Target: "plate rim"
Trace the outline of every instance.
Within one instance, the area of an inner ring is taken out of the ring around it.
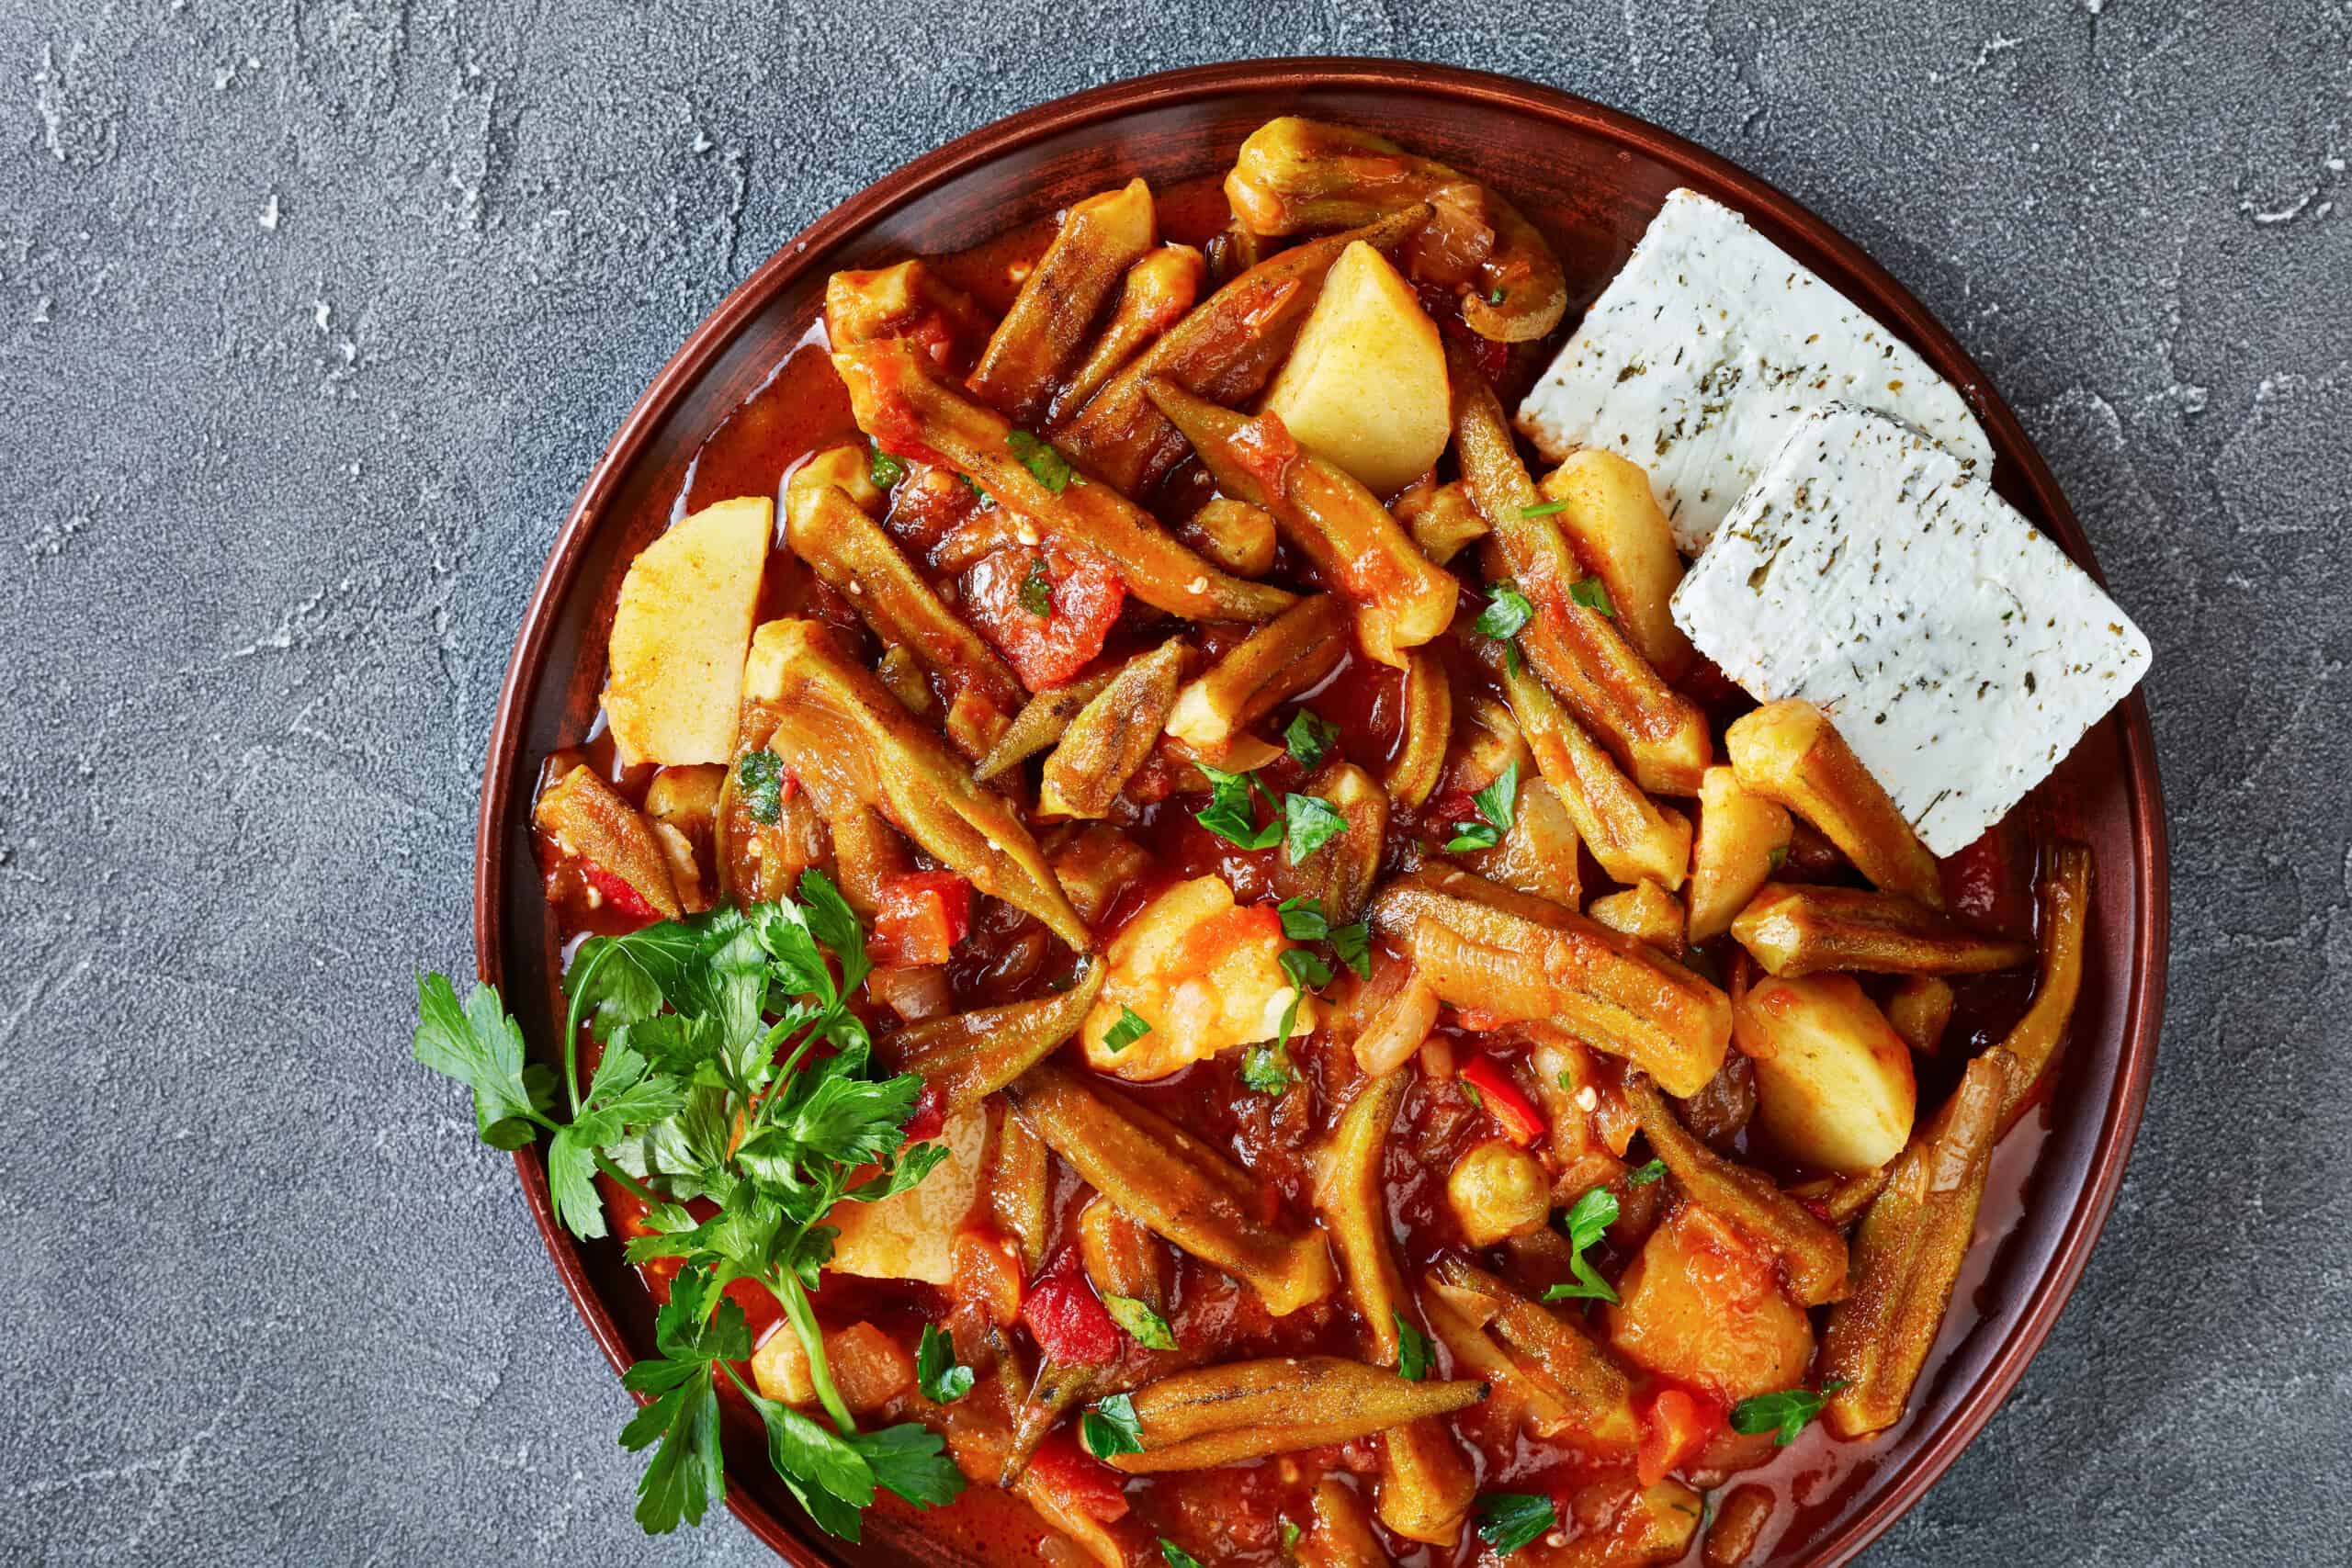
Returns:
[[[1633,150],[1737,196],[1741,212],[1802,235],[1865,287],[1864,309],[1917,343],[1931,344],[1967,373],[1966,396],[2064,549],[2103,584],[2089,542],[2038,447],[1968,350],[1908,289],[1838,229],[1774,185],[1719,154],[1626,111],[1522,78],[1445,64],[1360,57],[1252,59],[1198,65],[1116,81],[1035,105],[986,123],[888,172],[783,242],[702,319],[636,400],[575,497],[532,589],[493,709],[476,824],[473,926],[478,978],[501,983],[507,869],[504,848],[529,705],[564,603],[613,493],[674,403],[722,356],[774,295],[831,250],[910,197],[1041,139],[1148,109],[1265,90],[1374,89],[1484,106]],[[2015,1388],[2073,1295],[2119,1195],[2148,1096],[2161,1030],[2169,949],[2169,846],[2162,788],[2143,688],[2137,688],[2104,721],[2119,726],[2137,876],[2115,1086],[2101,1118],[2081,1193],[2011,1330],[1978,1380],[1947,1407],[1907,1466],[1872,1504],[1807,1545],[1804,1568],[1838,1568],[1876,1540],[1942,1478]],[[591,1284],[576,1241],[556,1222],[536,1143],[512,1154],[535,1223],[570,1299],[616,1373],[636,1359],[611,1311]],[[725,1506],[763,1543],[797,1568],[835,1568],[829,1553],[741,1486],[728,1486]]]

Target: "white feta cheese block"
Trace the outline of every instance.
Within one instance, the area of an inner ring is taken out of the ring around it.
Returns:
[[[1947,855],[1970,843],[2051,773],[2087,729],[2137,684],[2152,660],[2148,640],[2097,583],[1946,447],[1874,412],[1833,404],[1807,413],[1728,515],[1670,602],[1674,620],[1727,675],[1761,701],[1803,698],[1822,708],[1934,853]]]
[[[1895,416],[1946,445],[1965,464],[1990,466],[1990,444],[1960,393],[1905,344],[1722,204],[1688,188],[1673,190],[1627,261],[1517,412],[1517,426],[1555,463],[1579,447],[1605,447],[1645,468],[1681,552],[1695,556],[1804,412],[1837,400]]]

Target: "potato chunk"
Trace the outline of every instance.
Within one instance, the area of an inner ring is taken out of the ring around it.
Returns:
[[[683,520],[637,556],[623,580],[608,644],[609,675],[603,701],[616,748],[624,762],[675,765],[728,761],[734,751],[744,663],[766,558],[774,535],[775,502],[770,498],[741,498],[714,504]]]
[[[1392,494],[1430,470],[1447,442],[1450,415],[1444,355],[1439,334],[1411,288],[1379,251],[1359,240],[1345,249],[1326,277],[1323,289],[1265,403],[1301,443],[1336,463],[1377,495]]]
[[[1695,1385],[1725,1402],[1801,1384],[1815,1343],[1807,1314],[1778,1288],[1772,1257],[1706,1210],[1686,1201],[1653,1232],[1619,1280],[1620,1302],[1604,1309],[1610,1341],[1623,1356],[1652,1371]]]
[[[976,1192],[987,1134],[986,1115],[976,1106],[950,1116],[937,1140],[948,1148],[948,1156],[916,1186],[875,1202],[841,1201],[830,1212],[825,1222],[840,1230],[829,1271],[876,1279],[910,1280],[944,1286],[953,1279],[953,1239]]]
[[[1700,817],[1691,863],[1688,932],[1690,942],[1703,942],[1724,933],[1744,905],[1769,878],[1778,858],[1784,858],[1794,829],[1786,807],[1741,788],[1732,767],[1718,766],[1706,769],[1700,784]]]
[[[1176,884],[1147,904],[1113,939],[1106,951],[1108,972],[1102,994],[1081,1027],[1080,1035],[1090,1066],[1135,1082],[1154,1080],[1227,1049],[1275,1038],[1294,989],[1278,959],[1285,945],[1278,915],[1269,906],[1237,908],[1232,889],[1220,876],[1209,875]],[[1150,1032],[1114,1053],[1106,1038],[1129,1009],[1150,1026]],[[1314,1026],[1314,999],[1301,999],[1293,1032],[1302,1035]]]
[[[1843,975],[1771,979],[1751,988],[1735,1012],[1735,1040],[1755,1064],[1758,1119],[1781,1149],[1804,1165],[1840,1173],[1856,1173],[1880,1167],[1903,1150],[1916,1116],[1917,1091],[1909,1050],[1856,982]]]

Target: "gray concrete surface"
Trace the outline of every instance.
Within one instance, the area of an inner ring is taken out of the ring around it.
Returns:
[[[1062,91],[1226,53],[1364,52],[1444,58],[1556,84],[1647,116],[1759,170],[1857,237],[1947,319],[2014,402],[2077,503],[2117,588],[2160,650],[2149,691],[2171,797],[2178,896],[2170,1027],[2129,1186],[2082,1289],[2020,1391],[1951,1475],[1868,1559],[1875,1564],[2293,1564],[2342,1561],[2352,1384],[2346,1240],[2352,804],[2345,674],[2351,618],[2352,12],[2341,4],[1959,3],[1326,4],[689,5],[660,0],[447,8],[437,0],[7,0],[0,12],[0,1053],[13,1122],[0,1155],[0,1562],[54,1563],[759,1562],[763,1554],[732,1521],[648,1544],[628,1518],[633,1467],[613,1444],[625,1398],[556,1287],[504,1160],[473,1149],[455,1096],[406,1060],[413,969],[467,967],[469,825],[489,712],[524,594],[582,474],[638,390],[703,312],[781,239],[863,184],[945,138]]]

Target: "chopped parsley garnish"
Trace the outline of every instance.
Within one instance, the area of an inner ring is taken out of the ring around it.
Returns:
[[[1123,1393],[1104,1398],[1080,1418],[1080,1436],[1084,1448],[1096,1458],[1106,1460],[1116,1455],[1143,1452],[1139,1422],[1129,1395]]]
[[[1665,1162],[1659,1158],[1654,1158],[1631,1171],[1627,1179],[1629,1186],[1638,1187],[1649,1185],[1662,1179],[1668,1173]]]
[[[1334,928],[1320,908],[1317,897],[1302,894],[1282,901],[1277,907],[1285,938],[1296,942],[1329,942],[1337,956],[1364,978],[1369,978],[1369,928],[1366,920]]]
[[[747,810],[755,821],[766,825],[777,824],[781,815],[783,765],[781,758],[772,751],[761,750],[745,753],[737,762],[735,781]]]
[[[920,1337],[916,1360],[918,1386],[925,1398],[941,1404],[956,1401],[973,1388],[976,1375],[972,1368],[956,1363],[951,1339],[934,1324],[925,1324]]]
[[[1061,493],[1074,479],[1074,470],[1069,460],[1051,445],[1026,432],[1015,429],[1007,434],[1007,445],[1013,455],[1046,489],[1056,494]]]
[[[1554,1503],[1548,1495],[1519,1494],[1490,1494],[1478,1497],[1473,1509],[1477,1518],[1476,1534],[1504,1556],[1528,1544],[1553,1528],[1556,1518]]]
[[[1120,1018],[1105,1032],[1103,1042],[1105,1049],[1113,1055],[1120,1053],[1151,1032],[1151,1024],[1130,1008],[1122,1006]]]
[[[1172,1350],[1177,1347],[1168,1322],[1138,1298],[1106,1293],[1102,1299],[1103,1305],[1114,1321],[1141,1345],[1149,1349]]]
[[[1398,1359],[1396,1370],[1401,1377],[1418,1382],[1425,1378],[1430,1365],[1430,1347],[1427,1337],[1410,1324],[1399,1311],[1391,1309],[1398,1341]]]
[[[1332,928],[1329,938],[1337,955],[1362,978],[1370,979],[1369,946],[1370,939],[1368,922],[1361,920],[1351,925]]]
[[[1317,767],[1329,753],[1339,735],[1338,727],[1308,709],[1300,709],[1284,731],[1285,747],[1302,767],[1310,771]]]
[[[1514,760],[1487,786],[1473,795],[1473,804],[1481,820],[1455,825],[1454,835],[1443,846],[1450,853],[1494,848],[1514,825],[1519,766]]]
[[[1049,618],[1053,612],[1053,581],[1042,558],[1033,560],[1030,570],[1021,586],[1019,595],[1022,607],[1032,615],[1041,618]]]
[[[1293,865],[1301,863],[1332,840],[1348,830],[1348,818],[1328,801],[1315,795],[1289,793],[1283,799],[1287,856]]]
[[[833,884],[814,870],[800,877],[797,899],[735,907],[582,942],[564,977],[563,1073],[525,1066],[522,1033],[493,987],[479,985],[462,1008],[445,976],[421,979],[416,1059],[469,1086],[484,1141],[510,1150],[546,1132],[548,1187],[559,1219],[583,1240],[608,1234],[596,1177],[617,1182],[645,1203],[648,1232],[628,1242],[628,1262],[677,1258],[669,1301],[656,1314],[654,1355],[629,1370],[626,1386],[650,1401],[623,1429],[625,1448],[653,1450],[639,1483],[637,1518],[650,1534],[697,1522],[724,1494],[716,1377],[733,1381],[766,1427],[770,1462],[823,1529],[854,1542],[878,1487],[924,1507],[952,1500],[964,1483],[937,1435],[913,1423],[861,1434],[834,1382],[809,1295],[832,1253],[835,1233],[822,1219],[841,1201],[876,1201],[917,1185],[946,1155],[937,1145],[901,1145],[923,1081],[916,1075],[877,1076],[866,1028],[846,1004],[870,970],[859,922]],[[758,1394],[732,1368],[752,1350],[744,1313],[726,1286],[755,1280],[774,1295],[805,1353],[822,1421]],[[604,1050],[583,1093],[576,1068],[577,1040],[585,1025]],[[695,1198],[717,1206],[700,1222],[684,1206]],[[557,1120],[559,1085],[571,1114]]]
[[[907,466],[903,460],[880,449],[877,444],[870,444],[869,468],[869,479],[878,489],[888,491],[906,477]]]
[[[1474,630],[1488,637],[1506,641],[1517,636],[1533,615],[1532,604],[1512,581],[1505,581],[1492,586],[1490,602],[1473,623]]]
[[[1599,577],[1587,577],[1571,583],[1568,592],[1573,601],[1605,616],[1615,617],[1616,611],[1605,584]]]
[[[1272,1095],[1280,1095],[1287,1090],[1293,1080],[1293,1070],[1286,1046],[1289,1031],[1295,1019],[1299,999],[1295,994],[1283,1015],[1283,1039],[1278,1043],[1255,1044],[1246,1049],[1241,1061],[1240,1075],[1244,1086],[1254,1091]]]
[[[1608,1188],[1594,1188],[1578,1199],[1566,1216],[1566,1227],[1573,1250],[1571,1267],[1576,1281],[1551,1286],[1545,1292],[1544,1300],[1596,1299],[1614,1303],[1620,1300],[1615,1290],[1596,1272],[1585,1253],[1618,1218],[1620,1207],[1615,1195]]]
[[[1487,296],[1487,303],[1492,306],[1499,306],[1504,303],[1507,297],[1506,290],[1499,286],[1491,290]]]
[[[1201,1568],[1201,1564],[1194,1558],[1168,1538],[1160,1537],[1157,1541],[1167,1568]]]
[[[1568,502],[1565,500],[1555,500],[1523,506],[1520,508],[1520,517],[1530,520],[1555,513],[1566,509]]]
[[[1847,1385],[1844,1380],[1832,1380],[1825,1383],[1819,1392],[1800,1388],[1756,1395],[1738,1401],[1730,1413],[1730,1425],[1735,1431],[1749,1436],[1773,1431],[1775,1447],[1787,1447],[1795,1441],[1804,1427],[1817,1416],[1829,1396]]]
[[[1775,872],[1782,868],[1789,857],[1789,847],[1783,844],[1771,846],[1768,852],[1768,870]]]
[[[1285,1518],[1281,1521],[1283,1550],[1286,1555],[1294,1554],[1298,1542],[1303,1534],[1301,1528],[1292,1520]]]
[[[1245,850],[1263,850],[1282,840],[1284,822],[1280,818],[1261,828],[1256,824],[1253,791],[1261,795],[1266,793],[1251,773],[1227,773],[1206,763],[1198,763],[1199,770],[1209,779],[1212,788],[1211,805],[1195,815],[1201,827]]]

